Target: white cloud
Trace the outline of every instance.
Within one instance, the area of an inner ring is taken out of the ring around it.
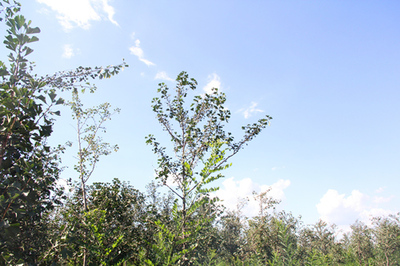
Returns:
[[[373,217],[381,217],[388,216],[391,214],[395,214],[398,212],[380,208],[371,208],[367,210],[362,211],[360,215],[360,220],[361,220],[366,224],[370,226],[372,224],[371,219]]]
[[[62,57],[65,58],[69,59],[70,58],[74,56],[75,54],[73,49],[71,45],[69,44],[65,44],[63,48],[63,52]]]
[[[242,113],[245,119],[247,119],[252,116],[252,115],[256,113],[260,113],[264,112],[263,110],[255,108],[258,106],[258,103],[254,102],[251,102],[251,105],[247,108],[243,108],[238,111],[238,112]]]
[[[109,6],[108,0],[102,0],[102,8],[103,10],[107,15],[108,20],[112,23],[117,26],[119,26],[119,25],[113,18],[115,14],[115,12],[114,8],[110,5]]]
[[[377,199],[376,197],[371,200],[371,197],[362,193],[358,190],[353,190],[347,198],[345,194],[339,194],[338,190],[329,189],[321,199],[319,203],[316,206],[321,219],[322,219],[329,223],[334,223],[338,225],[348,225],[354,223],[356,220],[360,220],[367,224],[370,223],[370,218],[379,215],[386,215],[394,212],[380,208],[375,208],[373,203],[378,203],[387,202],[391,199],[385,198]]]
[[[363,201],[365,201],[365,196],[361,192],[357,190],[353,190],[351,195],[346,198],[344,194],[339,194],[337,190],[329,189],[326,193],[321,199],[317,206],[318,213],[320,214],[320,218],[330,223],[343,224],[349,224],[345,221],[353,221],[357,220],[357,216],[362,210],[363,205]]]
[[[165,71],[160,71],[156,74],[155,79],[158,79],[170,81],[174,81],[174,79],[170,78]]]
[[[390,202],[394,197],[394,196],[387,197],[379,196],[374,196],[373,201],[373,202],[378,204]]]
[[[241,180],[235,181],[233,177],[227,179],[222,182],[222,187],[214,194],[222,200],[222,204],[230,210],[236,210],[238,203],[243,199],[248,199],[248,202],[246,206],[243,210],[243,214],[247,216],[253,216],[258,214],[259,208],[258,203],[254,200],[253,195],[253,190],[257,193],[266,192],[270,187],[270,190],[267,195],[277,200],[284,200],[285,198],[284,189],[290,186],[291,183],[290,180],[284,180],[282,179],[271,185],[260,185],[254,182],[250,178],[246,178]]]
[[[208,76],[208,82],[206,86],[202,89],[208,94],[211,94],[212,92],[212,88],[218,88],[219,91],[221,91],[221,86],[220,77],[216,74],[214,73]]]
[[[99,21],[103,19],[108,20],[113,24],[118,26],[118,24],[113,17],[115,13],[114,8],[109,4],[109,0],[37,0],[38,2],[49,6],[52,10],[56,12],[58,20],[65,30],[70,30],[76,26],[80,27],[84,29],[89,29],[92,21]]]
[[[167,184],[170,188],[177,189],[179,186],[179,180],[177,179],[178,178],[172,175],[169,175],[169,176],[166,181],[166,186]]]
[[[280,179],[275,183],[270,186],[265,185],[261,186],[261,190],[264,191],[270,187],[271,187],[271,191],[269,193],[270,196],[275,199],[279,200],[283,200],[286,198],[283,190],[290,186],[291,183],[290,180],[286,180]]]
[[[132,54],[138,57],[138,59],[144,63],[148,66],[152,66],[155,65],[155,64],[148,60],[144,58],[144,53],[142,49],[140,47],[140,41],[138,38],[135,42],[135,46],[130,47],[129,49],[131,53]]]

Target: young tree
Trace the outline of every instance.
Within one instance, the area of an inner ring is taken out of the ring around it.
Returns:
[[[337,265],[343,263],[344,257],[343,251],[341,243],[336,240],[336,225],[328,225],[324,220],[319,220],[316,224],[307,226],[300,231],[298,251],[303,260],[314,265],[320,265],[317,263],[324,263],[327,265]]]
[[[299,221],[289,213],[283,212],[271,212],[270,208],[275,210],[275,206],[281,202],[268,196],[269,189],[258,194],[254,192],[254,199],[259,203],[259,214],[248,221],[249,227],[246,232],[247,238],[246,252],[252,255],[264,264],[270,263],[272,265],[294,265],[296,260],[297,237],[296,234],[298,229]]]
[[[68,104],[71,108],[72,112],[72,116],[76,123],[77,142],[78,146],[77,158],[78,162],[73,168],[78,172],[80,181],[83,205],[81,215],[82,215],[82,219],[85,224],[96,219],[87,219],[93,216],[93,212],[88,209],[87,196],[87,182],[92,175],[101,156],[109,155],[113,151],[118,151],[118,145],[111,146],[110,144],[103,141],[101,134],[106,132],[104,125],[106,121],[110,120],[113,114],[121,110],[115,108],[114,112],[110,111],[111,106],[108,102],[104,103],[92,108],[85,109],[80,97],[80,93],[84,93],[87,89],[83,87],[80,91],[75,87],[72,91],[72,100]],[[87,248],[86,245],[83,249],[83,265],[87,265]],[[88,236],[88,232],[85,230],[83,237],[85,241]],[[95,88],[89,87],[91,92],[95,92]],[[87,228],[92,228],[89,224]]]
[[[86,191],[87,191],[86,184],[89,179],[92,175],[101,156],[108,155],[113,151],[118,151],[118,145],[111,146],[109,143],[103,142],[102,138],[99,133],[106,133],[106,129],[103,124],[110,119],[113,114],[110,110],[111,105],[108,103],[104,103],[92,108],[83,109],[83,104],[80,98],[78,89],[74,88],[72,92],[72,100],[67,104],[71,107],[73,119],[76,120],[77,141],[78,147],[78,156],[77,158],[78,162],[74,169],[78,172],[81,185],[81,189],[83,202],[83,211],[88,211]],[[119,109],[115,109],[114,112],[119,112]]]
[[[180,202],[175,205],[177,241],[172,244],[171,248],[176,250],[175,244],[181,243],[177,250],[182,250],[182,257],[178,260],[180,265],[189,263],[186,253],[195,248],[188,243],[188,238],[194,237],[201,226],[201,221],[189,222],[190,218],[201,205],[207,205],[211,198],[205,196],[218,188],[205,188],[207,184],[222,177],[218,172],[229,167],[228,160],[236,154],[266,126],[271,117],[267,116],[256,123],[242,127],[244,131],[244,137],[236,143],[231,133],[225,132],[224,127],[230,117],[230,111],[223,106],[226,100],[225,95],[214,88],[211,93],[193,97],[193,102],[187,105],[186,100],[190,90],[196,90],[197,82],[185,72],[181,72],[176,79],[177,84],[174,96],[171,96],[169,89],[165,84],[161,83],[158,91],[161,97],[152,99],[152,107],[162,128],[167,132],[172,141],[174,157],[169,155],[164,147],[151,135],[147,137],[147,143],[153,146],[153,150],[158,156],[157,178],[177,196]]]

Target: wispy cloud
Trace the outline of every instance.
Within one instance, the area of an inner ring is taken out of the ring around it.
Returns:
[[[373,198],[373,202],[378,204],[390,202],[393,198],[394,200],[394,196],[387,197],[379,196],[374,196]]]
[[[69,59],[70,58],[74,56],[75,54],[73,49],[71,45],[69,44],[65,44],[63,48],[63,52],[62,57],[65,58]]]
[[[253,114],[257,113],[261,113],[265,111],[262,110],[257,108],[258,104],[259,103],[253,102],[251,102],[251,105],[249,107],[240,109],[238,112],[242,113],[245,119],[246,119],[250,118]]]
[[[46,5],[52,9],[56,14],[57,18],[62,26],[66,30],[70,30],[75,27],[80,27],[84,29],[89,29],[92,21],[108,20],[113,24],[118,26],[118,23],[114,19],[115,9],[109,4],[109,0],[37,0],[38,2]]]
[[[156,74],[155,79],[157,79],[170,81],[174,81],[174,79],[170,78],[165,71],[160,71]]]
[[[117,26],[119,26],[119,25],[114,19],[115,12],[114,8],[110,5],[109,6],[108,0],[102,0],[102,9],[107,15],[108,20],[112,23]]]
[[[257,193],[265,192],[269,189],[271,190],[266,194],[270,197],[277,200],[285,200],[285,195],[284,190],[291,185],[290,180],[285,180],[281,179],[271,185],[261,185],[256,183],[249,178],[235,181],[233,177],[227,179],[223,181],[221,189],[214,194],[223,201],[224,206],[231,210],[235,210],[239,202],[244,199],[248,200],[246,207],[243,210],[243,214],[250,217],[258,214],[259,208],[258,202],[253,198],[253,191]]]
[[[202,89],[208,94],[211,94],[213,88],[218,88],[220,92],[221,90],[221,86],[220,77],[216,74],[214,73],[208,76],[208,82],[206,86]]]
[[[129,49],[131,53],[132,54],[138,57],[138,59],[144,63],[148,66],[152,66],[155,65],[154,63],[144,58],[144,53],[142,49],[140,47],[140,41],[138,38],[135,42],[135,46],[130,47]]]
[[[389,202],[392,198],[376,197],[371,198],[370,196],[363,193],[358,190],[353,190],[350,195],[340,194],[337,190],[329,189],[323,196],[320,201],[316,206],[321,219],[325,220],[326,222],[333,223],[340,226],[348,225],[354,223],[357,219],[367,224],[370,224],[370,217],[377,216],[387,215],[396,212],[375,206],[378,204]]]

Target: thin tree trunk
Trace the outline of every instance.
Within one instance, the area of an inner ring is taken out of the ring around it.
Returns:
[[[82,196],[83,204],[83,213],[84,233],[84,242],[86,243],[87,239],[86,220],[85,214],[88,210],[87,203],[86,192],[85,179],[83,166],[82,149],[81,142],[80,121],[78,117],[77,118],[77,132],[79,156],[80,177],[81,181]],[[87,266],[87,249],[85,244],[83,251],[83,266]]]

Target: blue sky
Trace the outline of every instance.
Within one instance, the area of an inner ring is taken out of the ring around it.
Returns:
[[[398,212],[400,176],[399,106],[400,94],[400,3],[396,1],[146,1],[111,0],[36,0],[22,2],[22,13],[42,30],[31,58],[37,65],[36,72],[43,74],[84,66],[118,64],[124,58],[130,66],[116,77],[96,82],[99,89],[95,94],[85,96],[85,103],[89,106],[106,101],[122,110],[107,126],[106,141],[120,145],[120,151],[102,160],[90,181],[110,181],[115,177],[127,181],[141,190],[154,178],[156,158],[145,144],[145,136],[152,133],[164,141],[168,141],[155,119],[150,106],[151,99],[155,97],[159,82],[165,82],[173,88],[175,76],[184,69],[199,82],[198,94],[212,86],[218,87],[227,94],[227,106],[233,114],[228,129],[240,136],[240,126],[251,123],[267,114],[273,117],[271,125],[232,160],[233,166],[225,172],[225,179],[218,183],[221,188],[219,195],[229,207],[234,207],[238,197],[250,197],[253,190],[260,192],[272,186],[271,195],[283,200],[280,207],[302,217],[304,223],[314,223],[320,218],[344,227],[358,219],[367,221],[370,216]],[[75,138],[73,123],[66,108],[56,125],[52,143],[62,143]],[[65,165],[73,165],[74,146],[64,157]],[[256,211],[255,203],[250,201],[244,213],[251,215]],[[64,172],[64,177],[77,177],[71,168]]]

